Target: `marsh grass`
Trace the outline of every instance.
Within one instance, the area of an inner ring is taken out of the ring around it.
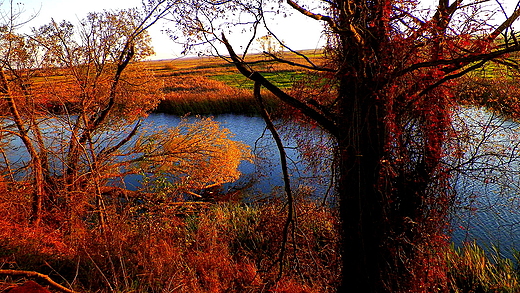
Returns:
[[[76,222],[72,233],[65,235],[61,233],[59,228],[47,226],[32,228],[16,223],[16,216],[0,221],[0,268],[35,270],[47,274],[62,283],[71,283],[73,287],[84,292],[267,292],[333,292],[339,281],[338,218],[333,210],[323,208],[310,201],[302,201],[297,205],[300,212],[298,228],[289,246],[298,248],[291,248],[283,261],[287,267],[280,279],[275,265],[279,250],[285,218],[283,201],[273,201],[260,207],[236,203],[202,204],[192,203],[198,211],[183,215],[176,204],[163,203],[147,211],[112,206],[107,208],[107,227],[103,231],[91,223]],[[15,214],[14,206],[10,206],[11,214]]]
[[[156,112],[166,113],[178,115],[195,114],[205,115],[210,114],[214,115],[231,113],[236,114],[255,115],[259,114],[255,101],[252,94],[253,83],[237,71],[234,65],[218,58],[186,58],[176,60],[148,61],[145,66],[154,73],[164,84],[162,91],[164,98],[157,108]],[[276,85],[283,89],[290,89],[292,85],[303,77],[305,73],[287,65],[270,62],[263,62],[255,66],[263,75]],[[264,96],[268,109],[275,110],[281,102],[267,92]],[[265,61],[263,55],[254,55],[248,60],[254,62]],[[315,61],[321,57],[319,52],[311,53],[312,57]],[[297,57],[288,57],[289,60],[298,61]]]
[[[472,241],[459,248],[453,247],[447,254],[447,261],[449,270],[450,290],[455,293],[470,292],[512,292],[510,293],[520,292],[520,275],[512,259],[502,257],[496,249],[487,252]]]
[[[0,221],[0,268],[32,270],[47,274],[64,285],[70,284],[83,292],[311,292],[334,292],[340,280],[339,219],[336,211],[301,197],[297,197],[296,212],[296,229],[290,235],[286,254],[283,259],[284,269],[280,279],[277,264],[286,216],[284,211],[286,207],[282,199],[274,196],[260,205],[248,205],[240,203],[184,203],[193,205],[188,214],[180,205],[164,202],[146,210],[117,206],[107,206],[107,228],[103,231],[91,223],[76,222],[71,234],[64,235],[58,226],[49,225],[33,228],[25,225],[17,214],[23,213],[25,197],[22,193],[6,192],[1,197],[0,213],[3,217]],[[469,243],[459,248],[453,247],[446,252],[446,263],[450,292],[520,292],[520,280],[517,268],[512,260],[501,257],[496,251],[486,252],[474,243]],[[8,282],[18,282],[14,278]],[[113,205],[123,204],[114,201]]]
[[[516,78],[510,78],[510,75],[505,74],[501,76],[493,78],[485,78],[478,75],[468,76],[461,79],[461,81],[453,91],[458,102],[462,104],[476,106],[481,106],[496,112],[509,119],[520,119],[520,88]]]
[[[262,75],[272,82],[275,85],[282,89],[286,89],[291,88],[294,82],[299,80],[305,73],[294,71],[282,70],[280,71],[262,72]],[[254,83],[249,80],[241,74],[237,73],[233,73],[229,74],[211,75],[209,77],[216,80],[224,83],[231,86],[242,89],[253,90]]]
[[[205,115],[210,114],[214,115],[231,113],[235,114],[254,115],[258,114],[258,108],[251,91],[237,87],[230,86],[224,82],[211,79],[203,75],[189,74],[179,75],[164,75],[159,78],[165,83],[162,89],[163,99],[155,110],[156,112],[172,114],[182,116],[188,114],[194,114]],[[278,103],[276,99],[270,95],[266,95],[266,102],[269,108],[273,109],[277,107]]]
[[[259,115],[258,109],[252,94],[253,83],[237,72],[233,64],[219,58],[208,58],[185,58],[172,60],[144,61],[133,66],[139,70],[150,70],[157,79],[153,82],[159,84],[159,91],[151,94],[162,97],[162,100],[155,110],[157,112],[183,116],[187,114],[213,115],[234,113],[232,114]],[[278,64],[267,60],[261,55],[253,55],[246,61],[257,62],[255,68],[276,85],[283,89],[290,89],[292,85],[304,76],[305,72],[285,64]],[[61,114],[63,112],[73,113],[78,106],[79,100],[75,97],[58,98],[51,95],[45,95],[45,98],[33,97],[34,101],[39,107],[52,113],[57,111]],[[61,88],[64,84],[72,82],[71,77],[67,77],[58,69],[50,69],[45,72],[34,72],[30,82],[35,90],[44,86],[55,88]],[[265,101],[270,109],[276,109],[280,103],[275,97],[269,94],[264,94]],[[312,60],[317,61],[322,56],[320,52],[309,52]],[[287,56],[288,60],[301,62],[297,56]],[[46,93],[49,90],[41,90]]]

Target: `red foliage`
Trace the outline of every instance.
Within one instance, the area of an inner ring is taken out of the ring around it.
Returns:
[[[27,281],[27,282],[8,291],[10,293],[50,293],[50,291],[46,289],[37,283],[33,281]]]
[[[321,291],[299,283],[292,279],[286,278],[283,279],[277,282],[273,289],[272,289],[267,292],[276,293],[317,293],[321,292]]]
[[[348,20],[343,23],[341,11],[335,17],[336,25],[344,25],[345,33],[339,30],[326,53],[331,61],[325,67],[338,70],[334,73],[317,73],[296,85],[291,94],[337,124],[341,133],[346,128],[346,137],[336,134],[338,142],[347,145],[337,160],[355,162],[346,166],[341,178],[362,177],[359,181],[351,179],[340,193],[342,200],[350,197],[349,193],[358,192],[359,206],[382,206],[362,213],[382,214],[380,219],[368,218],[357,223],[347,223],[345,227],[375,223],[383,235],[368,234],[362,242],[381,241],[376,247],[385,247],[380,252],[384,285],[390,292],[430,292],[432,288],[446,289],[446,272],[443,255],[447,246],[448,212],[453,200],[453,193],[448,184],[449,174],[442,164],[446,153],[446,142],[451,134],[451,112],[456,102],[454,89],[460,85],[455,81],[481,57],[497,50],[495,38],[474,22],[479,16],[477,9],[470,17],[465,7],[457,11],[445,4],[439,4],[438,10],[426,19],[419,15],[416,1],[383,1],[371,6],[367,0],[363,7],[348,8],[357,11],[356,21],[367,25],[353,25]],[[313,118],[300,113],[294,116],[299,119],[317,121]],[[346,206],[346,215],[357,211]],[[373,185],[376,190],[367,192],[367,185]],[[367,179],[375,171],[377,180]],[[364,198],[378,199],[371,202]]]

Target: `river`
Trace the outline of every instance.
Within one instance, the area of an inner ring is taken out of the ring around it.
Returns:
[[[253,187],[254,191],[259,191],[267,194],[278,187],[283,186],[282,172],[279,163],[279,154],[274,141],[270,133],[266,128],[264,120],[260,117],[229,114],[214,116],[213,119],[221,123],[222,127],[229,129],[234,135],[233,139],[249,145],[257,158],[257,162],[254,164],[247,162],[242,162],[238,169],[244,174],[243,177],[255,177],[260,176],[262,179],[255,183]],[[297,147],[297,141],[288,137],[284,137],[283,141],[288,157],[288,163],[292,173],[291,180],[295,188],[302,184],[307,184],[312,181],[313,196],[318,196],[328,190],[328,186],[326,182],[322,184],[318,183],[317,180],[311,180],[313,176],[309,171]],[[144,123],[155,126],[175,126],[179,124],[180,120],[178,116],[163,114],[151,114]],[[132,187],[138,185],[138,176],[128,177],[126,182],[128,187]],[[327,171],[323,170],[319,176],[327,176]],[[319,131],[317,130],[311,130],[308,134]]]
[[[452,183],[457,196],[456,205],[452,214],[452,240],[457,245],[474,240],[484,248],[491,249],[492,244],[507,257],[512,257],[515,250],[520,249],[520,124],[507,120],[482,109],[465,107],[454,112],[455,130],[456,134],[452,140],[452,145],[463,150],[465,155],[447,160],[447,165],[454,169]],[[265,133],[265,124],[261,118],[232,115],[222,115],[214,117],[236,135],[234,139],[242,141],[254,148],[264,156],[272,159],[271,164],[263,172],[268,174],[258,186],[260,190],[267,193],[275,186],[279,186],[283,184],[278,162],[278,153],[270,135]],[[296,185],[300,177],[304,177],[302,163],[299,159],[299,153],[293,148],[297,142],[293,140],[285,140],[293,170],[293,181]],[[148,120],[158,125],[176,125],[180,118],[168,115],[152,114]],[[255,170],[255,165],[244,163],[239,167],[244,174],[252,174]],[[319,186],[315,195],[319,197],[322,192],[326,190],[326,186]]]
[[[255,154],[256,159],[254,164],[244,161],[240,164],[239,169],[243,175],[241,181],[235,185],[244,185],[249,178],[260,176],[260,180],[253,185],[251,192],[260,192],[268,194],[274,189],[283,186],[282,174],[279,164],[279,154],[271,134],[266,130],[265,123],[261,117],[238,115],[215,115],[213,119],[232,132],[234,140],[241,141],[248,145]],[[67,120],[65,116],[56,118],[42,119],[40,125],[46,139],[46,146],[53,154],[51,160],[51,169],[59,175],[65,167],[64,160],[61,156],[68,146],[61,143],[70,141],[70,130],[74,122]],[[320,184],[307,169],[307,164],[302,159],[295,140],[284,136],[283,141],[288,157],[288,163],[292,173],[291,180],[295,189],[301,184],[312,184],[312,195],[317,196],[330,189],[326,183]],[[5,135],[3,143],[6,156],[13,170],[28,165],[29,157],[19,138]],[[163,114],[150,114],[143,122],[141,128],[146,129],[155,129],[173,127],[177,126],[182,119],[178,116]],[[128,135],[124,132],[110,131],[100,137],[93,138],[99,141],[99,145],[116,144],[123,137]],[[139,175],[129,175],[124,178],[123,186],[131,190],[136,190],[141,186],[140,182],[143,177]],[[26,169],[16,174],[15,178],[23,178],[26,174]],[[321,176],[326,176],[328,170],[321,170]],[[3,125],[9,125],[14,130],[12,123],[6,121]],[[0,157],[0,164],[5,164],[5,158]],[[308,131],[306,134],[316,133],[318,129]],[[234,184],[228,184],[225,188],[232,188]],[[188,120],[197,118],[191,116]]]
[[[451,145],[463,150],[463,156],[452,155],[446,162],[449,167],[454,169],[452,183],[457,196],[456,205],[452,214],[452,241],[457,245],[467,241],[475,241],[482,246],[488,248],[493,244],[506,256],[511,257],[514,251],[520,248],[520,124],[499,117],[481,109],[466,107],[454,113],[454,130],[456,134]],[[262,175],[261,179],[253,186],[254,192],[270,193],[283,185],[281,171],[278,162],[278,152],[262,118],[236,115],[220,115],[213,118],[235,134],[234,139],[246,143],[263,159],[261,164],[256,165],[246,162],[242,163],[239,168],[245,177]],[[296,140],[285,138],[284,143],[287,148],[292,175],[291,180],[294,187],[308,184],[312,185],[312,195],[319,198],[329,190],[325,181],[321,185],[316,181],[305,181],[311,175],[305,172],[306,166],[298,151]],[[178,125],[180,117],[163,114],[151,114],[144,123],[149,127],[170,127]],[[10,161],[21,165],[26,164],[27,154],[21,146],[20,140],[7,141],[10,145],[7,155]],[[124,183],[130,189],[138,189],[140,176],[126,176]],[[54,133],[51,140],[60,140],[59,136],[66,136],[62,126],[48,128],[49,133]],[[322,175],[328,175],[325,168]],[[227,188],[234,187],[228,184]]]
[[[455,209],[453,213],[453,241],[457,244],[470,241],[475,241],[484,248],[488,250],[494,250],[493,246],[506,257],[513,257],[514,252],[520,249],[520,124],[503,118],[482,109],[467,107],[458,112],[454,115],[456,136],[454,140],[465,153],[462,157],[451,160],[452,166],[458,170],[453,173],[453,187],[457,194],[457,200]]]

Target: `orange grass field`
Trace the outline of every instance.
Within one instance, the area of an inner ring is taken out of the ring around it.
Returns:
[[[157,78],[164,82],[162,90],[164,98],[155,111],[179,115],[192,114],[215,114],[230,113],[249,114],[253,115],[257,113],[256,105],[252,93],[253,83],[239,73],[234,65],[220,58],[212,57],[194,57],[171,60],[145,61],[145,67],[151,70]],[[262,55],[256,55],[246,61],[256,62],[255,69],[261,72],[275,84],[284,89],[289,89],[295,81],[301,77],[304,71],[288,65],[261,61],[266,61]],[[277,101],[272,95],[265,94],[266,102],[269,107],[276,107]],[[303,59],[295,55],[284,57],[291,61],[303,63]],[[316,59],[321,55],[310,52],[310,56]]]

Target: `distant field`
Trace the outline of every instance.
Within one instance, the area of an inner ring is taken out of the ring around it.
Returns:
[[[234,65],[220,58],[202,57],[204,58],[185,58],[172,60],[146,61],[145,65],[155,73],[164,83],[163,91],[165,98],[156,111],[180,115],[188,113],[197,114],[214,114],[229,113],[256,114],[257,110],[252,94],[253,83],[238,72]],[[246,61],[257,62],[254,69],[259,71],[276,85],[283,89],[288,89],[296,81],[304,75],[304,71],[297,70],[289,65],[270,62],[263,62],[265,57],[261,55],[255,55]],[[322,56],[318,53],[310,52],[305,52],[315,63]],[[295,62],[306,62],[300,57],[294,55],[283,57]],[[266,95],[269,107],[276,107],[276,98]]]
[[[221,58],[211,57],[201,57],[199,58],[182,58],[171,60],[145,61],[131,65],[125,72],[129,76],[133,76],[129,83],[134,85],[142,83],[152,85],[146,94],[154,95],[158,90],[163,95],[163,99],[154,111],[182,116],[187,114],[214,115],[232,113],[250,115],[258,115],[258,110],[252,93],[253,83],[238,72],[233,64]],[[68,69],[51,68],[37,70],[30,74],[30,82],[32,93],[31,105],[38,105],[42,110],[58,114],[67,112],[72,113],[80,107],[81,100],[79,92],[83,90],[89,91],[93,87],[85,87],[83,81],[78,81]],[[252,62],[255,70],[260,72],[274,84],[283,89],[289,90],[293,84],[305,75],[305,71],[299,67],[292,66],[267,60],[265,56],[259,54],[248,57],[247,62]],[[110,71],[97,81],[92,75],[92,81],[96,83],[100,99],[108,89],[111,78]],[[268,108],[274,109],[279,103],[277,98],[265,91],[264,98]],[[305,64],[306,60],[295,54],[284,53],[283,59],[290,61]],[[306,56],[318,64],[322,56],[320,52],[306,51]],[[127,93],[129,101],[118,101],[122,103],[130,102],[135,95],[131,91]],[[143,68],[149,69],[159,81],[158,83]],[[16,96],[23,97],[22,90],[18,87]],[[25,99],[19,99],[21,104],[27,103]],[[95,103],[89,98],[88,103]],[[133,84],[137,80],[141,82]]]

